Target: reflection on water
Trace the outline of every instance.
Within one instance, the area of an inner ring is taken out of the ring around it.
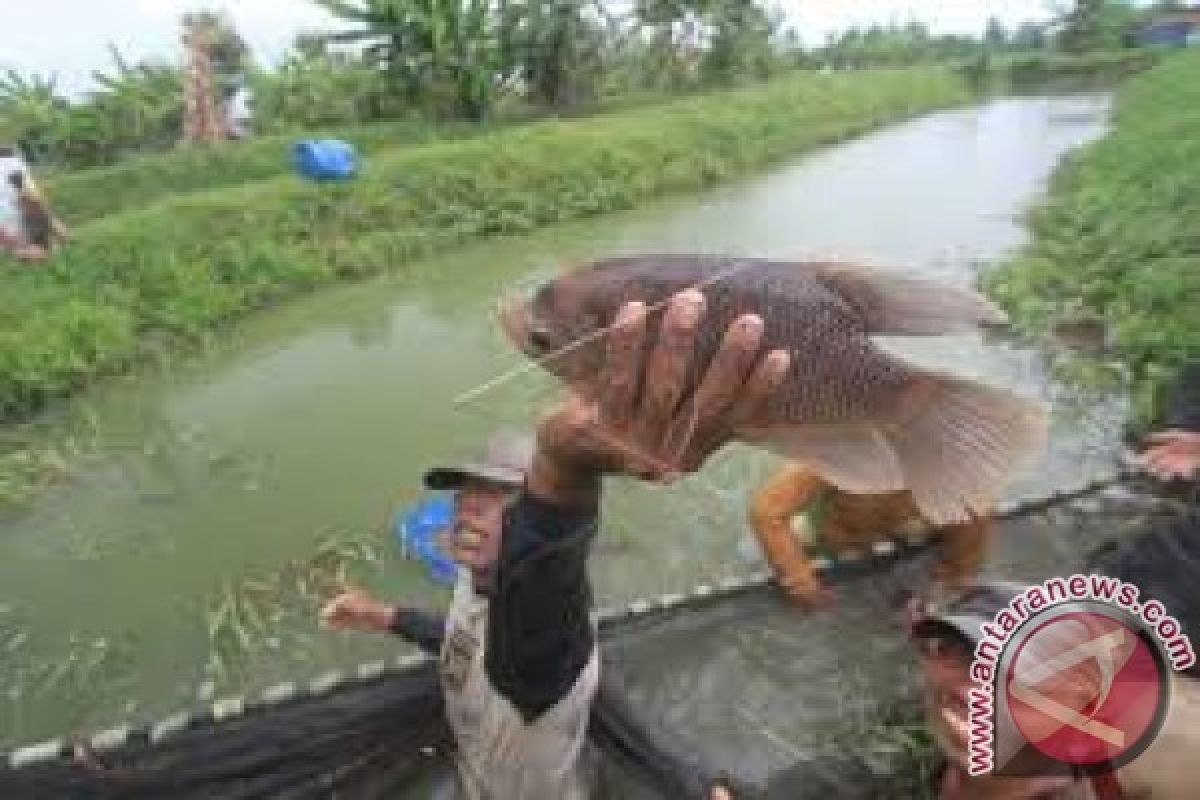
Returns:
[[[160,375],[116,382],[80,401],[95,418],[101,451],[78,466],[69,482],[2,526],[0,549],[0,740],[22,740],[105,723],[129,711],[154,715],[195,701],[209,653],[205,611],[230,583],[248,580],[311,554],[319,541],[382,532],[397,503],[416,496],[419,475],[432,462],[471,444],[498,422],[527,424],[554,388],[545,377],[531,372],[458,409],[450,405],[456,395],[521,362],[502,341],[492,319],[492,302],[504,290],[533,286],[564,265],[614,253],[653,250],[851,258],[962,283],[1022,240],[1017,219],[1063,152],[1103,131],[1106,98],[1079,96],[1004,100],[979,108],[936,114],[779,167],[767,176],[642,211],[457,251],[402,270],[399,276],[324,292],[249,320],[226,348]],[[769,457],[734,447],[702,474],[666,491],[614,482],[606,502],[606,528],[592,568],[602,602],[673,589],[751,566],[742,509],[747,488],[771,468]],[[1037,355],[1009,344],[965,336],[888,344],[920,361],[1021,388],[1056,402],[1054,446],[1046,465],[1017,490],[1035,493],[1107,469],[1120,407],[1112,402],[1072,409],[1047,378]],[[288,644],[249,661],[222,689],[254,686],[376,656],[396,646],[369,637],[318,632],[293,613]],[[384,540],[385,569],[357,576],[377,589],[407,600],[438,599],[430,583]],[[46,683],[45,664],[93,665]],[[91,691],[63,691],[71,680]],[[88,648],[117,654],[97,659]]]

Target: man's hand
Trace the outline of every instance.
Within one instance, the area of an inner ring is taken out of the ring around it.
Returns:
[[[695,339],[704,311],[704,295],[692,288],[673,296],[664,316],[658,341],[648,356],[643,357],[648,311],[643,303],[631,302],[622,307],[607,336],[606,368],[595,384],[603,388],[592,398],[573,394],[543,420],[538,431],[538,449],[529,480],[530,490],[537,496],[568,503],[594,498],[602,474],[625,474],[660,482],[698,470],[709,456],[727,442],[738,423],[752,418],[786,375],[790,356],[782,349],[760,356],[764,322],[757,315],[744,315],[733,322],[691,397],[684,397],[687,378],[694,357]]]
[[[396,613],[396,608],[373,598],[361,589],[349,587],[331,600],[320,610],[320,618],[323,623],[335,629],[355,629],[379,632],[387,632]]]
[[[1164,432],[1153,434],[1148,438],[1153,444],[1137,457],[1136,463],[1156,477],[1166,481],[1175,478],[1189,479],[1200,472],[1200,433],[1181,430],[1169,430]]]

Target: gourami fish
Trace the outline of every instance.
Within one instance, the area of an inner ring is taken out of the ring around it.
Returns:
[[[737,428],[735,438],[801,462],[835,486],[847,492],[868,493],[909,490],[926,520],[935,525],[957,523],[986,512],[1011,478],[1039,454],[1046,436],[1047,412],[1041,404],[977,382],[920,368],[875,345],[872,335],[934,335],[965,331],[1004,322],[1004,313],[972,290],[841,263],[807,262],[699,255],[648,255],[608,259],[568,273],[540,287],[529,300],[505,302],[499,313],[508,338],[522,351],[568,384],[584,390],[604,371],[605,332],[623,303],[637,299],[658,310],[648,319],[649,347],[656,337],[664,302],[684,288],[698,287],[707,301],[696,341],[696,364],[706,365],[720,345],[725,330],[742,313],[757,313],[764,321],[764,349],[784,348],[791,352],[789,373],[758,416]],[[684,398],[694,391],[700,376],[694,367]]]

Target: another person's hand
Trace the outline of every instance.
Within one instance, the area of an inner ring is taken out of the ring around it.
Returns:
[[[790,355],[782,349],[760,356],[764,323],[757,315],[743,315],[728,328],[718,352],[707,365],[692,397],[684,397],[704,308],[704,297],[694,288],[673,296],[665,313],[660,334],[652,351],[644,356],[648,312],[644,304],[634,301],[622,307],[608,335],[605,373],[596,384],[604,388],[593,399],[574,394],[545,418],[538,429],[538,449],[529,484],[535,494],[565,500],[593,490],[601,474],[625,474],[661,482],[699,469],[706,459],[728,441],[738,423],[753,417],[787,373]]]
[[[349,587],[329,601],[320,611],[321,622],[335,629],[355,629],[382,632],[388,631],[396,612],[395,607],[374,598],[361,589]]]
[[[1176,478],[1188,479],[1200,472],[1200,433],[1182,430],[1170,430],[1153,434],[1148,439],[1153,444],[1137,457],[1136,463],[1156,477],[1165,480]]]

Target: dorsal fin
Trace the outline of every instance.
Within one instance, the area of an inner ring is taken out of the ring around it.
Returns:
[[[1004,312],[984,296],[970,289],[952,286],[929,280],[846,264],[822,264],[816,270],[816,279],[844,299],[859,312],[869,335],[936,335],[969,331],[984,326],[1000,325],[1008,320]]]

